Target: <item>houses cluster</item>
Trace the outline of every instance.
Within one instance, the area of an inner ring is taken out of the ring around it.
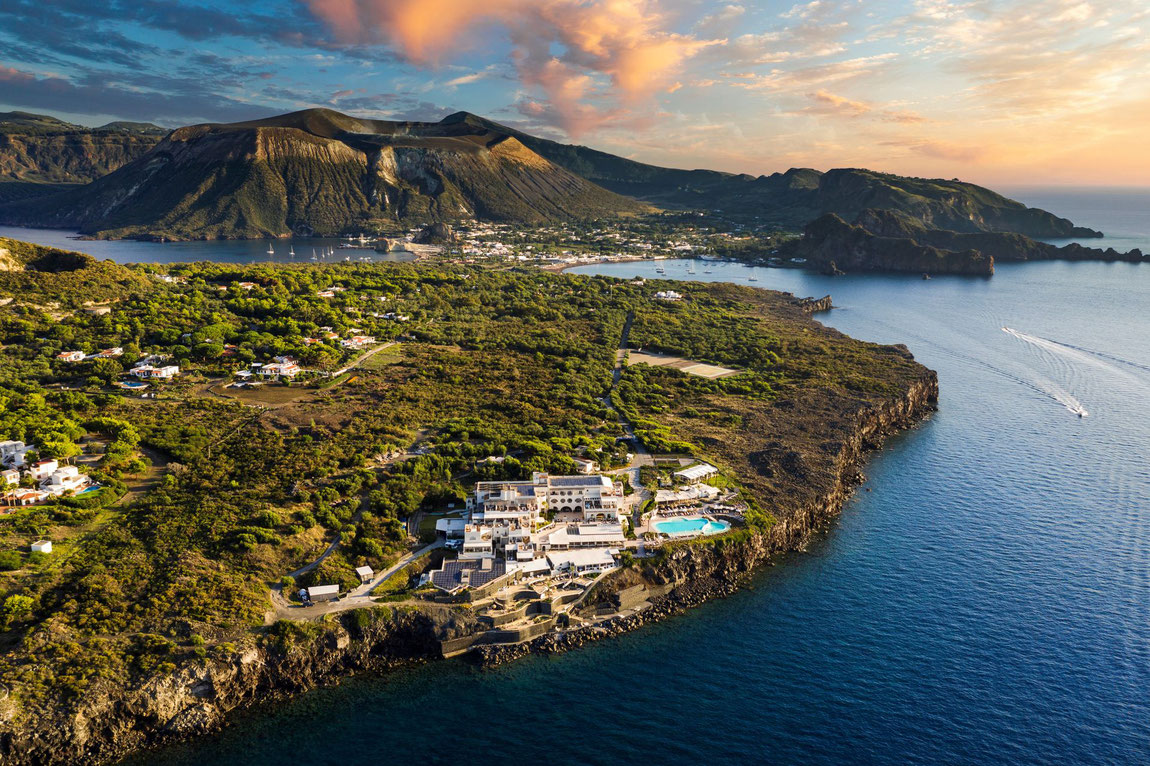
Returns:
[[[254,362],[247,368],[241,369],[234,374],[239,381],[248,381],[254,378],[260,378],[264,380],[271,380],[275,379],[288,380],[294,379],[303,371],[295,359],[289,356],[275,356],[271,362],[264,363]]]
[[[75,494],[93,485],[91,479],[73,466],[61,466],[56,459],[46,459],[26,463],[27,453],[35,449],[23,441],[0,441],[0,505],[7,507],[32,505],[70,493]],[[21,486],[28,477],[35,486]]]
[[[82,351],[74,350],[60,352],[56,356],[57,360],[64,362],[71,363],[81,362],[101,358],[115,358],[123,355],[123,350],[120,346],[102,350],[92,354],[86,354]]]
[[[557,576],[596,573],[615,567],[615,558],[625,544],[625,534],[620,518],[625,508],[623,487],[610,476],[595,474],[557,476],[536,472],[529,481],[505,481],[479,482],[467,505],[467,518],[441,520],[436,528],[446,534],[450,546],[459,550],[459,557],[430,575],[430,583],[450,592],[466,586],[472,587],[518,570],[524,576]]]
[[[671,302],[680,301],[683,297],[682,293],[672,290],[666,290],[664,291],[659,291],[655,293],[655,299]]]

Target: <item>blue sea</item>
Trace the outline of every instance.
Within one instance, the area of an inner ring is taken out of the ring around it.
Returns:
[[[858,338],[906,345],[941,377],[940,410],[926,424],[894,439],[868,463],[867,480],[826,535],[758,575],[738,594],[620,638],[553,658],[530,658],[489,672],[452,660],[381,677],[360,677],[242,716],[222,734],[137,758],[131,763],[206,766],[430,764],[909,764],[1143,764],[1150,761],[1150,282],[1150,265],[1050,262],[1001,265],[993,278],[869,276],[829,278],[797,271],[716,264],[692,278],[745,282],[811,296],[833,295],[837,309],[818,319]],[[1113,234],[1114,246],[1150,248],[1150,191],[1016,190],[1015,197]],[[617,264],[581,269],[620,277],[655,276],[652,264]],[[686,262],[668,261],[667,278],[688,279]]]

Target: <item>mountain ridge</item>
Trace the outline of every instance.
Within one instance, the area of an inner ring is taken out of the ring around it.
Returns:
[[[0,221],[8,224],[71,227],[95,236],[201,238],[336,234],[387,224],[478,219],[519,223],[588,219],[638,213],[655,209],[707,209],[740,220],[796,231],[829,212],[849,222],[867,209],[890,209],[905,214],[933,229],[970,233],[1011,233],[1038,238],[1102,236],[1047,212],[1026,206],[983,187],[954,180],[912,178],[851,167],[821,171],[803,167],[761,176],[699,169],[683,170],[644,164],[593,149],[540,138],[468,112],[456,112],[436,122],[363,119],[319,107],[237,123],[207,123],[174,129],[143,153],[82,188],[0,204]],[[26,122],[37,116],[20,113]]]

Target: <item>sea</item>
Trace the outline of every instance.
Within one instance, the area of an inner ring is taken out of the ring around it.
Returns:
[[[555,657],[532,657],[489,671],[455,659],[382,676],[360,677],[243,714],[221,734],[132,758],[130,765],[200,766],[438,764],[1143,764],[1150,758],[1150,264],[1053,262],[1001,265],[993,277],[825,276],[794,270],[699,262],[665,261],[666,278],[728,281],[819,297],[831,294],[837,308],[816,318],[859,339],[906,345],[941,377],[939,412],[871,457],[863,484],[827,533],[753,577],[741,592],[625,636]],[[1015,197],[1111,234],[1102,244],[1150,250],[1150,190],[1019,189]],[[625,263],[576,270],[624,278],[657,276],[651,263]]]

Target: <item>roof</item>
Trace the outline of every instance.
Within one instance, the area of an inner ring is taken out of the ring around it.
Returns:
[[[369,566],[356,567],[355,571],[358,575],[363,576],[370,576],[374,574],[373,569]]]
[[[561,487],[602,486],[611,486],[611,478],[604,476],[559,476],[557,477],[549,477],[548,483],[552,486]]]
[[[461,586],[463,578],[462,573],[469,570],[470,572],[468,584],[472,587],[479,587],[505,574],[506,570],[505,560],[499,559],[491,560],[490,569],[483,569],[480,561],[472,559],[444,560],[441,569],[431,573],[430,580],[435,586],[448,591],[452,591]]]
[[[331,595],[338,594],[340,590],[340,586],[337,584],[333,584],[329,585],[322,585],[312,586],[307,589],[310,597],[314,599],[317,596]]]
[[[718,472],[717,467],[704,463],[692,467],[675,472],[675,475],[688,480],[692,480],[701,479],[714,474]]]
[[[589,548],[566,551],[549,552],[545,555],[553,568],[558,568],[565,563],[575,567],[601,565],[614,565],[614,560],[610,549],[602,548]]]

